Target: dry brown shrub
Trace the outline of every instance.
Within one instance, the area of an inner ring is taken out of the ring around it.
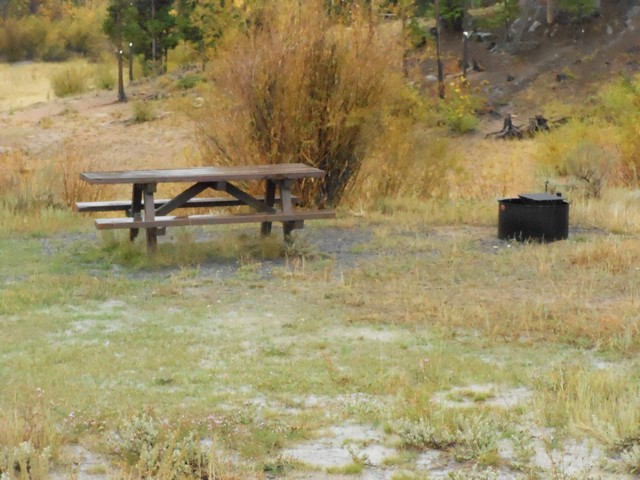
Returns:
[[[83,152],[71,149],[65,146],[54,161],[57,166],[59,174],[59,194],[63,203],[70,208],[74,208],[76,202],[81,201],[96,201],[104,198],[105,190],[105,185],[91,185],[80,179],[80,173],[87,171],[92,171],[96,169],[93,163],[87,160]]]
[[[325,170],[327,174],[323,182],[303,183],[298,193],[306,204],[337,205],[356,177],[367,154],[383,132],[384,116],[399,114],[395,110],[398,88],[402,88],[402,53],[398,42],[385,36],[369,18],[359,18],[355,12],[350,25],[330,23],[320,1],[298,2],[282,0],[262,10],[259,20],[245,37],[235,38],[233,44],[227,45],[214,67],[213,90],[198,119],[198,132],[205,155],[213,164],[239,164],[303,162]]]
[[[86,161],[84,155],[80,152],[65,147],[47,161],[38,160],[19,150],[11,150],[0,155],[0,203],[8,212],[33,212],[41,209],[52,208],[74,208],[76,201],[95,201],[101,199],[104,193],[104,187],[100,185],[90,185],[80,179],[80,173],[94,169],[91,163]]]
[[[58,203],[55,193],[47,179],[50,169],[41,165],[23,151],[12,149],[1,153],[0,159],[0,203],[5,210],[13,213],[32,211],[43,208],[56,207]]]

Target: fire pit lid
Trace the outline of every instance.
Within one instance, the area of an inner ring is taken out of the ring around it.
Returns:
[[[554,195],[547,193],[527,193],[518,195],[521,199],[530,201],[531,202],[553,202],[560,203],[565,202],[565,200],[560,192]]]

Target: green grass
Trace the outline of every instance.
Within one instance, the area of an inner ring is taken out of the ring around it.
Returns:
[[[4,417],[9,445],[29,436],[34,422],[45,432],[34,455],[51,445],[52,464],[62,463],[60,453],[67,444],[79,442],[128,461],[108,468],[145,476],[139,454],[126,454],[114,436],[123,424],[146,414],[162,433],[163,442],[154,444],[154,472],[161,477],[188,464],[173,464],[165,454],[174,442],[188,458],[202,458],[235,473],[287,465],[284,475],[301,467],[294,462],[277,460],[282,450],[314,439],[322,429],[349,422],[376,427],[396,451],[383,468],[411,470],[416,457],[408,452],[434,447],[461,464],[471,462],[484,468],[510,462],[523,470],[532,464],[524,441],[514,433],[514,425],[553,429],[563,439],[588,437],[607,446],[635,435],[640,411],[634,402],[640,385],[634,371],[638,340],[634,324],[638,299],[633,287],[639,253],[627,236],[582,235],[580,239],[546,245],[497,243],[492,227],[441,227],[426,230],[421,222],[396,222],[379,215],[371,225],[372,239],[354,249],[358,267],[346,268],[305,246],[308,257],[281,262],[267,278],[261,272],[261,261],[283,254],[277,243],[264,248],[231,230],[222,235],[222,243],[237,245],[226,251],[218,241],[203,245],[184,235],[162,246],[157,260],[115,238],[74,240],[57,233],[40,236],[18,233],[0,234],[0,323],[4,332],[0,344],[0,421]],[[507,438],[526,452],[513,459],[502,458],[495,446],[498,438]],[[215,443],[215,455],[194,449],[183,436],[190,432]],[[239,267],[225,277],[211,276],[211,265],[232,261]],[[356,461],[334,473],[357,475],[369,466]],[[518,401],[499,403],[519,389],[529,392]],[[29,404],[42,410],[35,418]],[[403,443],[392,441],[400,431]],[[228,462],[236,454],[243,462]],[[616,368],[595,368],[600,363]]]

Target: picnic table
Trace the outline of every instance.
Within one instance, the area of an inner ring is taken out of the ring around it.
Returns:
[[[145,229],[148,251],[155,251],[157,247],[157,236],[165,233],[166,227],[261,222],[261,235],[270,235],[272,222],[282,222],[285,239],[289,238],[292,230],[302,228],[305,220],[335,218],[335,212],[331,210],[305,210],[297,208],[297,198],[291,193],[294,182],[306,179],[318,179],[324,176],[324,171],[301,163],[249,166],[232,166],[99,172],[84,172],[79,177],[90,184],[99,185],[131,184],[132,190],[130,200],[86,202],[76,202],[77,210],[81,212],[126,212],[126,217],[95,219],[97,229],[129,229],[131,241],[135,240],[141,228]],[[168,215],[176,209],[233,207],[242,205],[250,207],[250,212],[232,213],[226,211],[204,214]],[[171,198],[155,199],[158,184],[184,184],[179,193]],[[264,196],[253,195],[246,186],[254,182],[264,182]],[[228,194],[221,197],[196,197],[209,189]]]

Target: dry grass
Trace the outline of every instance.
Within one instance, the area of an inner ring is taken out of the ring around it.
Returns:
[[[637,190],[632,191],[619,188],[604,190],[601,199],[594,199],[578,200],[572,204],[571,221],[579,224],[596,226],[615,233],[640,233],[640,211],[638,210],[639,194]]]
[[[395,243],[395,247],[412,254],[407,262],[401,257],[394,257],[393,262],[381,261],[377,266],[375,279],[366,272],[351,274],[347,287],[338,294],[347,305],[359,305],[358,314],[370,320],[424,326],[437,326],[443,330],[479,331],[497,341],[519,342],[558,341],[577,345],[633,352],[639,347],[640,331],[637,315],[638,297],[630,287],[637,273],[638,248],[624,239],[611,238],[595,239],[586,243],[563,242],[547,245],[501,246],[484,245],[479,239],[491,234],[485,230],[472,230],[461,238],[420,234],[424,227],[417,223],[412,226],[416,235],[400,236],[391,231],[378,230],[382,242]],[[408,228],[409,224],[399,223],[397,229]]]
[[[0,64],[0,111],[10,111],[39,102],[44,102],[52,99],[54,95],[51,85],[51,78],[68,68],[83,68],[87,65],[83,60],[63,63],[35,63],[27,65],[14,65]]]
[[[61,151],[53,153],[49,160],[38,160],[19,150],[12,150],[0,155],[0,217],[6,232],[29,232],[34,233],[51,232],[77,228],[78,217],[70,212],[74,211],[76,201],[92,201],[102,199],[106,192],[103,187],[90,185],[80,179],[80,172],[94,169],[92,163],[83,152],[64,147]]]

